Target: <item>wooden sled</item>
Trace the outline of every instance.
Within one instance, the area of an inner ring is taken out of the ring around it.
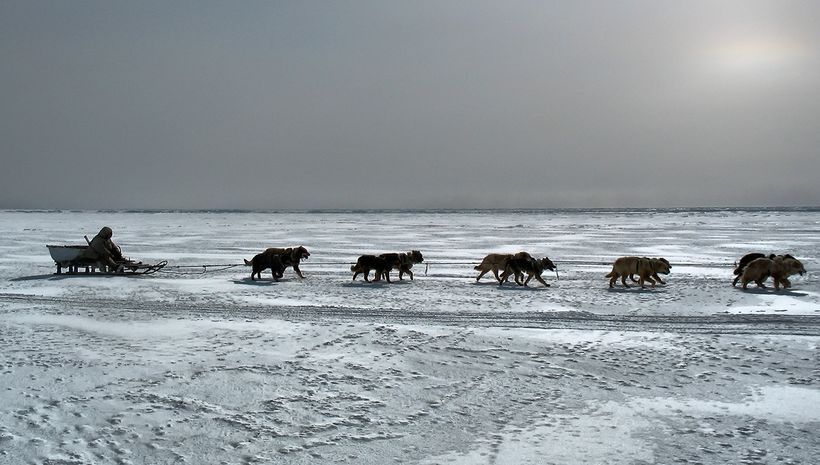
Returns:
[[[86,245],[47,245],[50,254],[55,263],[57,269],[55,274],[62,274],[65,267],[67,274],[81,274],[98,275],[102,274],[111,275],[120,275],[127,276],[152,274],[160,270],[167,265],[167,261],[163,261],[153,264],[149,264],[128,259],[116,261],[117,265],[116,269],[111,270],[104,266],[101,267],[98,261],[82,257],[82,253],[89,247]]]

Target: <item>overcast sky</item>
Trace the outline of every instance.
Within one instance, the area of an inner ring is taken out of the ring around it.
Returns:
[[[446,1],[81,1],[1,0],[0,17],[0,208],[239,208],[258,209],[820,205],[820,2],[816,1]]]

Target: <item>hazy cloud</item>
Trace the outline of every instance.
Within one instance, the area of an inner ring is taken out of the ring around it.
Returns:
[[[820,193],[815,173],[820,172],[820,72],[820,3],[771,1],[484,2],[480,1],[363,2],[146,2],[8,0],[0,3],[0,144],[0,208],[352,208],[640,206],[725,205],[817,205]]]

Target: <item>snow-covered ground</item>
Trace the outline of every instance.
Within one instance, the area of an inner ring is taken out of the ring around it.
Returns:
[[[606,211],[260,213],[0,212],[0,464],[329,463],[515,464],[620,463],[815,463],[820,453],[820,356],[820,283],[814,278],[820,255],[820,211]],[[149,262],[169,260],[165,272],[145,277],[57,276],[44,244],[82,244],[106,224],[127,256]],[[793,289],[781,291],[732,288],[731,263],[749,251],[793,253],[810,273],[792,279]],[[489,275],[476,284],[473,268],[486,253],[522,251],[552,258],[560,273],[543,275],[552,287],[497,285]],[[427,263],[415,266],[416,280],[385,284],[352,283],[349,268],[359,254],[421,249]],[[674,265],[667,285],[648,290],[608,288],[609,263],[621,255],[665,256]],[[283,281],[249,281],[250,269],[239,265],[266,247],[302,244],[313,254],[302,266],[304,281],[288,270]]]

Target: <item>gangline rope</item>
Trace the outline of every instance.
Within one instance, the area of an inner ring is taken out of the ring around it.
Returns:
[[[184,275],[193,275],[224,271],[238,267],[243,267],[247,265],[241,263],[221,263],[217,264],[187,265],[168,265],[158,271],[162,273]],[[478,262],[475,260],[465,261],[441,261],[423,262],[424,272],[426,276],[432,266],[469,266],[471,270]],[[613,261],[569,260],[561,260],[555,264],[560,269],[567,265],[596,266],[611,266]],[[712,262],[698,263],[693,262],[689,263],[673,263],[673,266],[684,266],[726,268],[734,267],[733,263],[723,262]],[[307,264],[311,268],[320,267],[324,265],[329,266],[350,266],[355,264],[355,261],[314,261],[312,262],[303,262],[300,264]],[[415,264],[418,267],[423,264]]]

